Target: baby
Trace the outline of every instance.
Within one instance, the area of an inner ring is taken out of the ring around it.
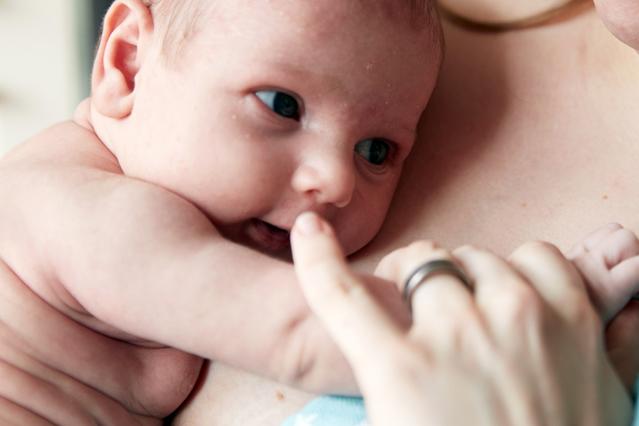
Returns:
[[[297,286],[291,265],[276,258],[288,258],[288,233],[297,215],[311,209],[331,222],[348,254],[369,243],[380,227],[413,142],[418,121],[434,86],[441,60],[440,30],[430,3],[417,0],[268,0],[161,0],[149,4],[141,0],[116,0],[107,14],[94,67],[91,98],[80,105],[73,121],[56,125],[19,146],[0,162],[0,352],[0,424],[158,424],[185,400],[198,378],[203,358],[214,359],[316,392],[355,392],[355,386],[347,364],[309,311]],[[384,294],[390,311],[400,320],[407,315],[395,288],[381,281],[375,291]]]
[[[0,424],[157,424],[184,401],[196,382],[204,358],[215,359],[313,391],[353,392],[356,388],[346,363],[307,308],[289,263],[276,259],[289,256],[289,229],[301,211],[316,211],[332,223],[349,254],[367,244],[380,228],[405,161],[413,144],[418,122],[434,86],[441,60],[440,30],[430,4],[417,0],[318,0],[314,1],[180,0],[115,0],[107,14],[93,72],[91,98],[79,106],[74,120],[52,127],[13,150],[0,162],[0,341]],[[389,303],[398,317],[405,312],[393,287],[380,283],[380,291],[390,293]]]

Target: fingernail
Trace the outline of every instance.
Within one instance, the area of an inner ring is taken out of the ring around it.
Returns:
[[[310,212],[304,212],[297,217],[295,224],[295,230],[305,235],[310,235],[318,233],[322,231],[322,224],[317,214]]]

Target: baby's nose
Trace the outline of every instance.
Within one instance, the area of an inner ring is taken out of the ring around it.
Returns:
[[[301,163],[292,177],[292,186],[295,191],[306,196],[312,196],[315,202],[319,204],[332,204],[338,207],[344,207],[350,203],[355,187],[355,175],[353,153],[335,148],[328,152],[322,152]]]

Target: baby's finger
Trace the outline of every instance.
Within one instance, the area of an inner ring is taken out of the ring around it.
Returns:
[[[297,220],[291,234],[291,239],[296,272],[303,291],[311,308],[322,321],[355,370],[367,365],[386,348],[392,348],[400,334],[396,326],[368,292],[364,285],[348,266],[341,249],[330,226],[314,213],[303,213]]]
[[[587,250],[573,258],[573,263],[576,265],[589,286],[590,295],[602,318],[606,322],[612,318],[627,302],[637,289],[639,278],[633,259],[639,254],[639,241],[633,232],[620,226],[609,225],[608,232],[598,232],[599,238],[587,244]]]
[[[510,256],[510,261],[537,291],[549,306],[563,317],[569,319],[579,318],[583,311],[584,304],[590,306],[584,283],[576,269],[562,254],[559,249],[549,243],[539,242],[523,244]]]
[[[588,252],[600,244],[605,239],[618,230],[623,228],[622,226],[616,223],[610,223],[601,227],[587,235],[581,242],[571,248],[568,252],[567,257],[571,259]]]
[[[592,251],[599,251],[604,259],[607,267],[611,268],[625,260],[633,257],[639,255],[639,240],[633,232],[625,228],[619,228],[613,232],[600,242]]]

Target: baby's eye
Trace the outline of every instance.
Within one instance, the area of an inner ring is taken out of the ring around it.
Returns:
[[[255,95],[270,109],[277,114],[285,118],[296,120],[300,120],[300,108],[297,100],[292,96],[283,92],[266,90],[256,92]]]
[[[374,165],[380,165],[384,164],[388,157],[390,150],[390,146],[388,142],[383,139],[377,138],[363,140],[356,144],[355,148],[355,152]]]

